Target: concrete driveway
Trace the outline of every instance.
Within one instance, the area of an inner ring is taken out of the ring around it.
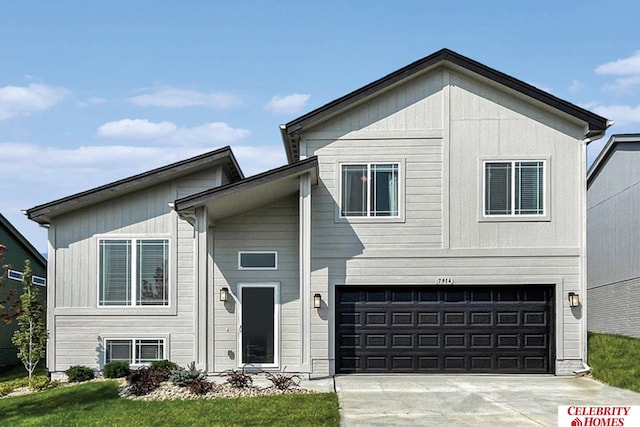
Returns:
[[[335,377],[335,386],[339,397],[342,426],[510,426],[557,426],[557,406],[564,405],[640,405],[640,393],[607,386],[588,378],[518,375],[497,376],[489,375],[344,375]]]

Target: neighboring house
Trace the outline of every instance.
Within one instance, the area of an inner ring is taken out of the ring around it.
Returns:
[[[619,134],[611,137],[589,170],[587,191],[588,207],[587,225],[588,233],[588,330],[640,338],[640,134]]]
[[[586,357],[586,324],[582,306],[569,308],[568,294],[586,294],[586,144],[604,135],[608,120],[445,48],[280,127],[289,165],[244,179],[229,147],[28,210],[28,217],[50,228],[48,368],[57,375],[75,363],[99,368],[112,359],[139,364],[164,357],[183,365],[193,360],[210,374],[244,366],[319,376],[356,372],[468,372],[569,374],[583,368]]]
[[[25,260],[29,259],[31,263],[32,274],[36,277],[35,283],[41,286],[40,292],[44,300],[46,293],[47,260],[33,246],[4,216],[0,213],[0,243],[5,245],[7,249],[4,253],[4,257],[0,261],[0,266],[8,266],[3,272],[2,279],[4,286],[0,287],[0,298],[4,298],[11,289],[16,293],[11,302],[18,301],[23,290],[22,281],[22,273],[24,269]],[[12,337],[17,327],[17,323],[14,319],[10,324],[0,323],[0,368],[16,365],[21,363],[17,357],[18,349],[12,344]]]

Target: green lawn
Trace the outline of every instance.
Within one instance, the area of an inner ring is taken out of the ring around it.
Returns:
[[[590,332],[588,334],[588,362],[592,369],[593,377],[602,382],[614,386],[640,392],[640,339],[636,339],[627,337]]]
[[[337,395],[332,393],[279,395],[271,396],[206,400],[138,401],[119,397],[116,381],[84,383],[76,386],[59,388],[33,394],[0,399],[0,426],[141,426],[335,426],[339,426],[339,413]]]
[[[22,364],[13,366],[2,371],[0,371],[0,382],[23,378],[28,376],[27,372]],[[44,361],[41,361],[37,367],[33,375],[46,375],[46,369],[44,365]]]

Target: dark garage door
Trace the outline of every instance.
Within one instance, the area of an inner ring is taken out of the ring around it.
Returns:
[[[394,372],[454,373],[466,372],[489,373],[549,373],[553,372],[552,331],[552,286],[488,287],[383,287],[341,286],[336,288],[336,357],[337,371],[341,373]]]

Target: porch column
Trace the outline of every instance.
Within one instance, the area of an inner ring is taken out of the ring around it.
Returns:
[[[197,208],[195,213],[194,238],[195,236],[194,248],[195,254],[194,259],[195,263],[194,270],[194,293],[195,297],[194,310],[194,355],[196,366],[200,369],[207,370],[207,307],[208,303],[207,286],[208,248],[208,210],[206,206]]]
[[[311,372],[311,334],[310,330],[311,290],[310,282],[311,268],[311,178],[309,173],[300,176],[299,205],[299,272],[301,315],[300,344],[300,372]]]

